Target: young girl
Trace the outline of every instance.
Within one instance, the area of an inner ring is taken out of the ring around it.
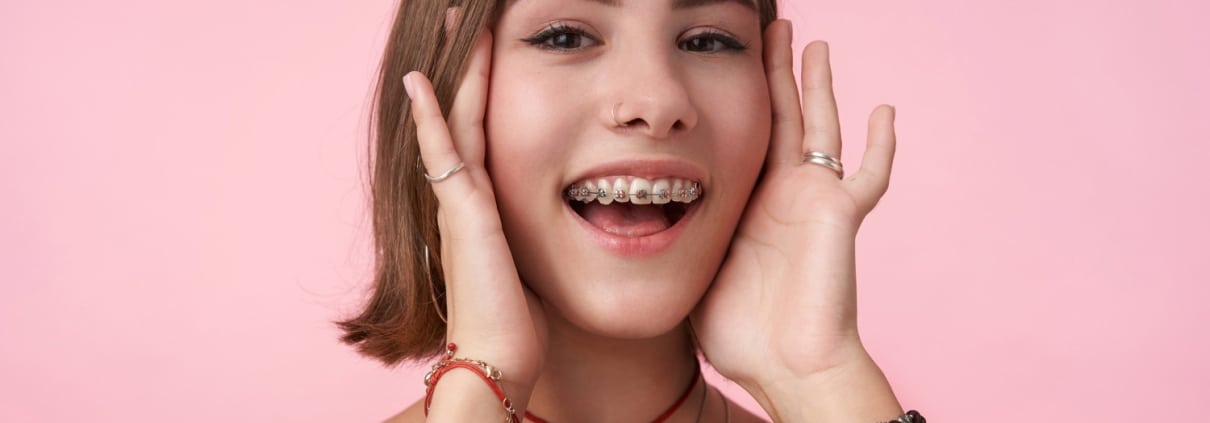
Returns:
[[[887,188],[894,148],[893,107],[881,106],[871,114],[868,144],[860,168],[847,174],[840,162],[841,140],[825,42],[810,43],[803,53],[802,98],[792,74],[791,22],[777,19],[775,0],[469,0],[453,5],[430,0],[404,0],[383,59],[375,118],[372,189],[377,266],[373,296],[362,314],[342,323],[345,341],[388,364],[440,357],[426,379],[427,397],[391,420],[603,422],[759,422],[700,379],[698,351],[721,373],[748,390],[776,422],[924,422],[914,411],[904,414],[883,374],[864,349],[856,327],[854,240],[860,224]]]

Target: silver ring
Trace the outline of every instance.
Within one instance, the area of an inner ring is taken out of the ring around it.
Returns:
[[[460,170],[464,168],[464,163],[460,162],[455,166],[447,171],[438,176],[431,176],[424,172],[424,177],[431,183],[437,183],[442,181],[448,178]]]
[[[844,174],[844,168],[842,163],[834,157],[824,153],[816,151],[808,151],[803,157],[803,163],[810,163],[826,167],[836,172],[839,178],[843,180]]]
[[[611,111],[611,115],[614,123],[619,127],[624,127],[629,126],[625,123],[618,122],[617,113],[617,109],[621,106],[621,101],[615,105]]]

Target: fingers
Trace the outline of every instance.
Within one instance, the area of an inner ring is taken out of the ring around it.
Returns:
[[[403,77],[404,87],[411,99],[411,109],[413,118],[417,126],[417,135],[424,171],[428,175],[439,178],[464,163],[457,151],[445,120],[442,114],[429,79],[419,72],[411,72]],[[464,193],[471,188],[471,181],[463,175],[450,174],[448,179],[433,184],[434,191],[440,201],[459,192]],[[461,171],[455,173],[467,173]]]
[[[896,147],[896,138],[894,128],[895,110],[893,106],[881,105],[872,112],[869,121],[867,146],[859,170],[850,176],[845,182],[851,187],[853,192],[867,212],[874,207],[883,194],[887,191]]]
[[[764,58],[773,112],[773,126],[771,143],[767,160],[768,165],[788,164],[793,165],[800,161],[802,153],[803,121],[798,90],[793,72],[792,25],[788,20],[777,20],[766,28]]]
[[[841,139],[837,107],[833,92],[828,43],[816,40],[805,47],[802,56],[802,90],[804,138],[802,147],[803,151],[818,151],[832,156],[838,160],[841,160]],[[824,172],[827,168],[820,167]]]
[[[488,29],[482,29],[472,49],[465,72],[456,91],[448,121],[443,117],[430,80],[418,71],[404,76],[404,84],[412,103],[412,114],[417,126],[417,133],[425,174],[431,177],[440,177],[448,174],[451,178],[434,183],[434,190],[439,199],[448,198],[443,192],[459,197],[473,187],[472,181],[458,181],[452,173],[461,172],[461,167],[482,168],[485,150],[484,122],[490,73],[492,38]],[[458,8],[450,8],[447,12],[446,31],[451,31],[458,12]]]
[[[467,165],[482,166],[485,152],[484,123],[490,76],[492,37],[489,30],[484,27],[474,46],[466,70],[459,87],[456,92],[449,119],[449,125],[456,149]]]

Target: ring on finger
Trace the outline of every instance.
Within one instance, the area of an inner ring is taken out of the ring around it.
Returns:
[[[843,179],[844,175],[844,166],[838,159],[828,154],[816,151],[809,151],[803,155],[802,162],[814,164],[826,167],[834,171],[839,178]]]
[[[447,179],[465,167],[463,162],[459,162],[459,163],[450,169],[443,173],[437,176],[431,176],[425,172],[424,177],[431,183],[438,183]]]

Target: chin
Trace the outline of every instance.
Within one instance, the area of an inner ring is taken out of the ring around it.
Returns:
[[[581,330],[590,334],[609,338],[635,340],[647,339],[662,336],[676,329],[684,322],[706,291],[711,280],[707,277],[686,281],[682,275],[680,280],[637,280],[621,281],[609,280],[573,281],[574,285],[586,288],[548,299],[548,304],[565,320]]]
[[[528,286],[541,298],[549,313],[558,313],[555,317],[589,334],[609,338],[638,340],[658,337],[676,329],[690,314],[710,287],[726,248],[700,248],[711,244],[699,244],[697,248],[655,262],[638,263],[606,259],[598,252],[598,260],[575,260],[576,266],[551,266],[552,261],[531,262],[520,265],[521,274]],[[569,254],[576,246],[569,246]]]

